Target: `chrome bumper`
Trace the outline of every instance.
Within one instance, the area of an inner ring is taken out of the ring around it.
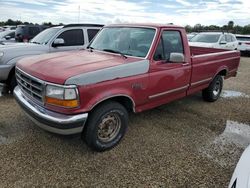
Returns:
[[[88,113],[81,114],[75,115],[67,115],[58,113],[48,110],[41,106],[36,104],[31,100],[23,94],[22,90],[17,86],[14,91],[14,95],[16,100],[31,120],[36,124],[43,129],[47,130],[47,131],[59,134],[66,135],[81,133],[82,131],[88,116]]]

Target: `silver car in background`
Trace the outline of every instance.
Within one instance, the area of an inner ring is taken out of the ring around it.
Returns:
[[[232,50],[236,50],[238,46],[238,43],[236,37],[232,33],[214,32],[201,32],[190,39],[189,45],[192,46],[205,47],[212,48],[227,49]]]
[[[16,85],[15,72],[15,66],[17,62],[21,59],[25,57],[55,52],[59,52],[64,51],[85,49],[89,43],[92,39],[103,26],[99,24],[69,24],[69,25],[53,27],[45,30],[40,33],[36,36],[28,43],[18,43],[11,45],[0,45],[0,81],[6,84],[11,92],[13,91]]]

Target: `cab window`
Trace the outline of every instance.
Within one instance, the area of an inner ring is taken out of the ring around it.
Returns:
[[[154,55],[154,60],[158,61],[161,60],[169,60],[171,52],[172,53],[184,53],[184,49],[183,47],[181,35],[179,31],[163,31],[161,38]]]
[[[73,46],[82,45],[84,44],[84,40],[83,31],[82,29],[71,29],[73,30],[69,30],[65,31],[58,36],[57,38],[60,38],[64,39],[65,43],[64,46]]]

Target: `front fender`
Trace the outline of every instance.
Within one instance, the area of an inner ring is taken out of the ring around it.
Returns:
[[[94,108],[99,104],[107,100],[118,97],[123,97],[130,100],[133,105],[133,109],[135,112],[135,106],[136,106],[133,94],[132,95],[132,91],[129,90],[124,88],[109,88],[103,89],[105,88],[100,89],[100,90],[96,88],[97,89],[90,90],[89,92],[83,91],[80,87],[80,93],[84,93],[86,94],[85,96],[81,96],[81,102],[82,100],[86,111],[90,111]]]

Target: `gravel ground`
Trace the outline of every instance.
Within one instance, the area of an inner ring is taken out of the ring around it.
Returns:
[[[130,114],[130,124],[127,134],[121,143],[115,149],[102,153],[96,153],[90,150],[81,140],[79,136],[60,136],[48,133],[38,128],[28,119],[15,102],[12,96],[0,96],[0,107],[1,111],[0,117],[0,187],[29,187],[33,186],[60,187],[188,187],[227,187],[236,164],[243,150],[250,142],[249,136],[250,132],[250,58],[242,58],[238,76],[225,81],[224,88],[226,94],[214,103],[203,102],[200,93],[136,115]],[[233,91],[237,91],[236,95],[229,95]],[[233,131],[237,129],[243,131]]]

